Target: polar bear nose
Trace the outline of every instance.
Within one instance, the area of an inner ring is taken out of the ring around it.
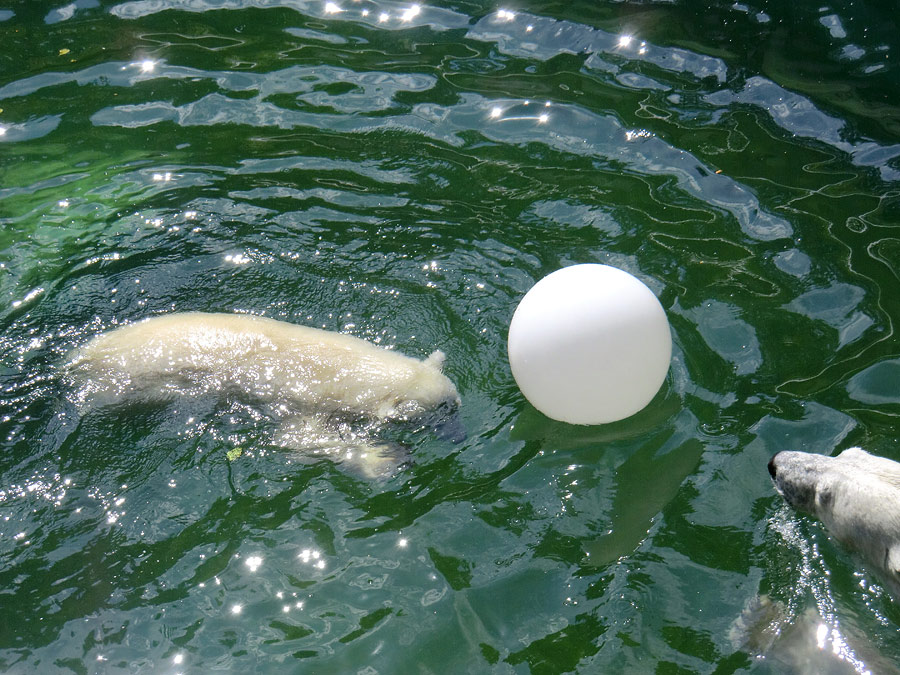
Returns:
[[[777,457],[777,453],[769,460],[768,465],[768,471],[772,479],[775,480],[777,471],[775,464],[775,457]]]

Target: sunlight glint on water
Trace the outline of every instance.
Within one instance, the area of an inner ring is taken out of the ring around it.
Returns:
[[[830,454],[855,444],[896,460],[900,390],[896,389],[900,191],[895,16],[875,3],[707,3],[699,14],[688,3],[442,4],[361,0],[145,0],[0,6],[8,63],[0,78],[0,292],[4,297],[0,355],[0,593],[8,610],[0,624],[0,669],[12,673],[248,671],[497,673],[628,672],[897,672],[899,612],[875,579],[813,520],[783,508],[764,467],[782,448]],[[79,409],[60,375],[67,356],[95,335],[127,323],[177,310],[254,314],[351,334],[420,359],[439,348],[462,397],[463,440],[454,444],[423,425],[396,424],[382,432],[409,459],[395,475],[367,480],[323,456],[287,452],[277,445],[277,412],[229,396],[178,397],[156,404]],[[506,359],[506,331],[517,302],[538,279],[562,266],[584,262],[615,264],[646,282],[665,307],[675,339],[672,369],[660,395],[635,417],[603,427],[575,427],[550,421],[529,407],[514,385]]]

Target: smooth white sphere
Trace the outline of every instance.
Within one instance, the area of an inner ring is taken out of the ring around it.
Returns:
[[[521,300],[510,323],[508,339],[508,355],[513,376],[522,392],[535,408],[553,419],[575,424],[601,424],[623,419],[641,410],[651,401],[665,380],[670,364],[672,347],[671,332],[664,310],[653,292],[637,278],[618,268],[600,264],[580,264],[558,270],[539,281]]]

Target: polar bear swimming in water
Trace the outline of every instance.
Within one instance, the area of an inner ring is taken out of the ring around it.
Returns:
[[[820,519],[834,538],[863,557],[881,577],[894,597],[900,601],[900,463],[870,454],[859,448],[850,448],[833,457],[801,452],[783,451],[773,456],[768,464],[768,469],[777,490],[791,507],[814,515]]]
[[[125,402],[166,401],[179,396],[225,395],[263,407],[283,421],[277,444],[301,450],[319,450],[341,461],[351,461],[366,475],[382,474],[392,462],[387,444],[373,440],[372,433],[387,423],[423,420],[446,421],[461,403],[455,385],[442,372],[444,354],[438,350],[422,361],[369,343],[360,338],[256,316],[190,312],[165,315],[130,324],[96,337],[75,351],[65,368],[65,378],[74,386],[76,403],[83,409]],[[457,430],[451,430],[450,440],[456,440]]]

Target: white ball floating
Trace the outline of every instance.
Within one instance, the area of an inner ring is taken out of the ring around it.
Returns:
[[[665,380],[671,360],[672,343],[670,329],[664,310],[653,292],[637,278],[618,268],[600,264],[580,264],[557,270],[539,281],[521,300],[510,323],[508,338],[508,354],[512,373],[522,393],[535,408],[553,419],[574,424],[603,424],[623,419],[640,411],[652,400]]]

